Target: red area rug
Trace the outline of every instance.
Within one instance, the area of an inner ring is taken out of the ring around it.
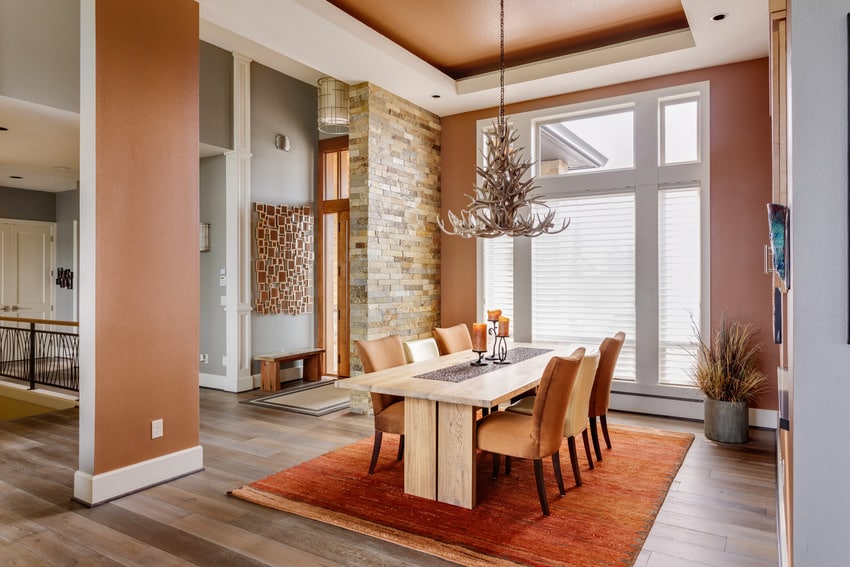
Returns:
[[[692,442],[693,435],[610,424],[613,450],[603,450],[603,459],[591,472],[579,446],[583,486],[574,487],[565,439],[561,450],[562,466],[567,495],[559,496],[550,460],[543,461],[551,515],[544,518],[539,504],[531,461],[515,459],[512,474],[491,480],[491,455],[478,452],[477,506],[470,510],[403,494],[403,464],[395,460],[398,437],[386,434],[376,472],[370,477],[367,473],[373,439],[365,439],[231,492],[241,499],[342,527],[466,565],[602,566],[634,564],[668,490]]]

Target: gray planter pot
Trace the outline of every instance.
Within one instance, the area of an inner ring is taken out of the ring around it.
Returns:
[[[704,404],[704,430],[706,438],[723,443],[743,443],[748,441],[748,404],[744,402],[727,402],[706,398]]]

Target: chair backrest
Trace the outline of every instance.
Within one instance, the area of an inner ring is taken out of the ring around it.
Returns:
[[[613,337],[608,337],[603,340],[599,348],[600,354],[600,359],[595,378],[594,386],[591,393],[588,409],[588,417],[595,417],[607,414],[614,371],[626,336],[623,332],[619,332]]]
[[[444,355],[465,350],[472,350],[472,342],[470,333],[466,324],[461,323],[450,328],[435,328],[432,332],[438,346],[440,355]]]
[[[544,456],[554,453],[560,447],[563,437],[563,424],[568,403],[573,394],[577,375],[584,355],[584,348],[579,348],[568,357],[553,357],[546,366],[540,381],[532,413],[530,436],[537,442],[539,455]]]
[[[567,408],[563,430],[563,437],[574,437],[586,428],[588,418],[586,410],[588,404],[600,358],[599,351],[592,354],[585,354],[578,372],[574,389]]]
[[[367,340],[359,340],[355,341],[355,347],[362,364],[365,373],[373,372],[406,364],[403,345],[399,335],[390,335],[381,339]],[[400,399],[396,396],[384,394],[371,393],[373,410],[376,415],[389,405]]]
[[[407,341],[403,344],[406,359],[408,363],[437,358],[440,356],[439,350],[436,342],[433,336],[429,338]]]

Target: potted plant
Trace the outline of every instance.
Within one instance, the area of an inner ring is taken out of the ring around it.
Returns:
[[[748,414],[749,402],[756,399],[764,388],[765,376],[758,368],[758,355],[761,349],[753,340],[755,329],[749,322],[729,321],[724,317],[710,340],[706,341],[699,330],[695,329],[698,345],[692,376],[695,384],[706,396],[704,407],[704,425],[705,435],[708,439],[728,443],[742,443],[748,441]]]

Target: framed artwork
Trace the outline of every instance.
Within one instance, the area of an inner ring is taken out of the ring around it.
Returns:
[[[789,212],[788,207],[780,204],[774,204],[772,203],[767,205],[769,227],[770,245],[773,261],[773,269],[779,278],[783,286],[783,291],[787,291],[790,285],[789,270],[789,251],[787,243],[788,228],[789,222]]]

